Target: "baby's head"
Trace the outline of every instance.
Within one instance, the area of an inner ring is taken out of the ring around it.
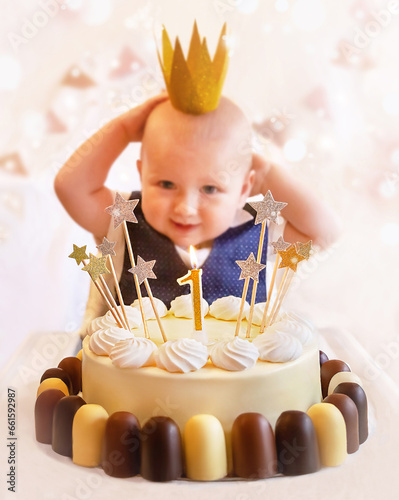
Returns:
[[[251,169],[251,126],[242,111],[227,98],[222,97],[216,110],[199,116],[189,115],[176,110],[169,101],[158,105],[147,120],[142,144],[141,159],[138,163],[142,186],[142,208],[147,221],[154,229],[167,236],[178,246],[198,245],[212,240],[231,227],[238,210],[242,208],[251,190],[254,173]]]

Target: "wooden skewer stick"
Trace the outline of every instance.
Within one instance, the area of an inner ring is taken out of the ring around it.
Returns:
[[[251,301],[246,334],[246,338],[250,338],[254,308],[256,297],[258,282],[254,280],[252,292]],[[257,256],[257,263],[260,263],[263,250],[264,240],[265,233],[267,225],[267,218],[262,223]]]
[[[240,332],[241,320],[242,322],[244,307],[247,294],[250,278],[246,278],[245,280],[242,297],[239,314],[237,320],[236,328],[235,332],[235,336],[238,336]]]
[[[143,303],[140,286],[137,275],[133,274],[136,290],[139,302],[140,310],[142,318],[145,335],[146,338],[150,338],[147,324],[144,312]],[[125,238],[132,267],[135,267],[135,261],[129,236],[126,221],[123,221],[123,225]]]
[[[295,274],[293,270],[291,269],[290,268],[290,273],[286,280],[283,290],[280,297],[278,305],[274,314],[271,319],[270,324],[271,325],[274,323],[277,318],[280,309],[283,301],[285,297],[286,296],[291,283],[294,275]]]
[[[280,257],[279,253],[277,253],[277,255],[274,267],[271,281],[270,285],[270,289],[268,291],[268,295],[267,300],[265,305],[265,309],[263,315],[260,329],[260,333],[264,333],[267,315],[268,310],[271,300],[272,292],[274,288],[275,281],[276,275],[278,268]]]
[[[278,302],[280,298],[281,293],[287,277],[287,275],[289,268],[287,267],[284,274],[279,287],[275,301],[273,305],[273,307],[269,317],[268,318],[266,324],[266,329],[270,324],[271,318],[273,317],[277,307]]]
[[[100,275],[100,279],[103,286],[104,290],[108,295],[110,301],[120,321],[122,329],[123,328],[129,330],[128,324],[125,324],[122,315],[121,315],[115,300],[103,276]]]
[[[124,305],[123,298],[121,292],[113,263],[112,256],[108,254],[109,260],[108,258],[110,265],[112,274],[114,279],[116,292],[117,292],[118,297],[122,312],[127,329],[130,330],[130,328],[127,317],[126,312]]]
[[[145,279],[144,283],[153,309],[155,315],[163,338],[164,342],[167,342],[167,338],[157,310],[155,304],[153,295],[150,286],[148,282],[148,279]]]

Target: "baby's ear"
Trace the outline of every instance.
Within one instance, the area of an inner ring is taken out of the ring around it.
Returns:
[[[255,178],[255,170],[251,169],[252,170],[249,170],[244,179],[243,186],[242,185],[241,201],[243,206],[244,206],[248,198],[250,197]]]
[[[138,172],[139,172],[140,177],[141,179],[142,169],[142,162],[139,158],[136,162]]]

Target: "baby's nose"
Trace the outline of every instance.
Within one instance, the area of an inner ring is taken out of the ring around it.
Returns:
[[[176,202],[175,209],[176,214],[181,215],[179,216],[185,217],[196,216],[198,209],[198,200],[196,196],[188,193],[182,193],[178,198]]]

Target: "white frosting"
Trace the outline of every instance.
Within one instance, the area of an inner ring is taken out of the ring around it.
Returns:
[[[135,337],[120,341],[113,346],[109,355],[114,365],[120,368],[138,368],[142,366],[148,366],[154,363],[153,353],[157,348],[156,344],[151,340],[143,337]]]
[[[174,315],[175,317],[182,318],[193,318],[194,314],[191,294],[186,295],[182,295],[177,297],[171,302],[171,306],[170,310]],[[202,298],[202,308],[203,316],[206,316],[209,310],[209,306],[206,300]]]
[[[149,297],[143,297],[142,301],[143,303],[143,307],[144,313],[146,320],[156,319],[156,317]],[[153,298],[156,310],[159,316],[162,317],[166,316],[167,312],[167,308],[163,302],[159,299]],[[140,307],[138,298],[131,305],[131,307],[138,311],[141,317]]]
[[[275,362],[285,362],[292,361],[298,358],[302,353],[303,348],[301,342],[296,338],[291,335],[276,329],[271,332],[268,330],[254,339],[253,344],[259,349],[259,358],[264,361]]]
[[[120,328],[116,326],[112,326],[104,329],[98,330],[90,336],[90,348],[95,354],[100,355],[109,355],[114,345],[120,341],[128,338],[132,338],[133,334],[125,329]]]
[[[92,320],[87,329],[87,334],[90,336],[95,332],[101,329],[102,329],[117,325],[113,317],[111,315],[112,321],[107,317],[105,316],[101,316]]]
[[[130,306],[126,305],[124,307],[130,328],[137,328],[142,325],[142,320],[140,312],[136,309]],[[111,323],[115,326],[116,322],[110,311],[108,311],[104,317],[113,322]],[[117,308],[122,318],[123,318],[123,315],[121,306],[118,306]]]
[[[237,337],[232,338],[234,339],[218,342],[211,347],[210,352],[210,357],[214,365],[220,368],[231,371],[241,371],[253,367],[256,363],[259,356],[259,352],[255,345],[247,340]]]
[[[296,338],[300,341],[303,346],[308,345],[312,341],[313,335],[312,330],[306,322],[298,317],[298,316],[288,312],[285,316],[266,330],[272,332],[277,330],[291,335]]]
[[[237,320],[239,314],[241,302],[241,298],[233,296],[229,296],[221,298],[215,300],[210,307],[209,314],[217,319],[228,320]],[[244,310],[244,315],[248,312],[250,307],[248,303],[245,301]]]
[[[201,368],[207,363],[208,357],[207,347],[201,343],[194,339],[184,338],[168,341],[160,346],[154,355],[156,364],[159,368],[165,369],[169,372],[180,372],[185,373],[197,370]]]
[[[265,308],[266,302],[262,302],[255,304],[253,311],[252,324],[255,325],[260,326],[262,322],[264,310]],[[246,319],[248,320],[249,316],[249,312],[250,310],[249,307],[246,311]]]

